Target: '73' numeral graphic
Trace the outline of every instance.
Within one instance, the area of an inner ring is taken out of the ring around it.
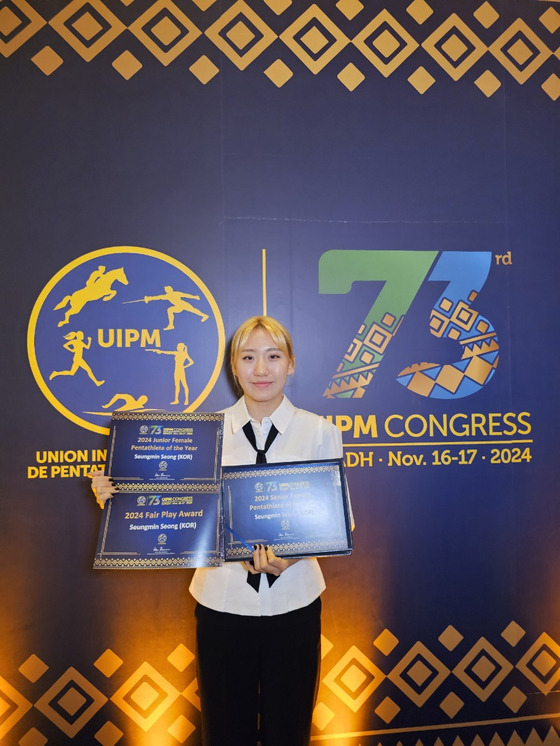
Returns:
[[[319,262],[319,293],[324,294],[347,294],[355,280],[383,281],[384,285],[359,328],[324,393],[329,398],[359,398],[363,396],[387,349],[424,281],[447,282],[446,288],[431,310],[429,322],[430,331],[435,337],[448,339],[458,343],[461,357],[454,363],[421,362],[409,365],[398,374],[397,381],[416,394],[430,398],[449,399],[464,397],[479,391],[493,376],[499,360],[499,346],[496,332],[492,324],[471,306],[488,277],[492,258],[492,252],[374,251],[332,250],[322,255]]]

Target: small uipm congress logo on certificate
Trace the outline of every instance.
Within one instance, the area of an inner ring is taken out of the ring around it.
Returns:
[[[210,393],[221,371],[225,347],[225,333],[219,308],[206,285],[193,271],[172,257],[150,249],[134,247],[111,247],[88,253],[65,266],[48,282],[35,303],[28,326],[28,356],[35,380],[50,403],[67,418],[87,429],[107,435],[111,412],[140,410],[195,411]]]

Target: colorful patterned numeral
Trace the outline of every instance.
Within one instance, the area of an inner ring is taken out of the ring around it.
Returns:
[[[448,285],[432,309],[429,322],[430,332],[438,338],[447,338],[458,343],[462,350],[461,358],[455,363],[415,363],[402,370],[396,380],[410,390],[424,397],[449,399],[467,396],[481,389],[493,376],[499,360],[497,335],[491,323],[470,307],[488,277],[492,256],[490,252],[442,252],[434,265],[438,253],[430,251],[355,251],[333,250],[322,255],[319,264],[319,293],[347,294],[355,280],[382,280],[384,285],[353,339],[323,395],[329,398],[361,398],[381,362],[391,340],[396,333],[424,281],[446,281]]]

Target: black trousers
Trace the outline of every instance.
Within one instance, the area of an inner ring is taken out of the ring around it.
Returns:
[[[196,608],[197,632],[198,680],[201,701],[203,746],[256,746],[258,738],[264,746],[309,746],[312,714],[318,688],[320,659],[320,627],[321,599],[317,600],[308,606],[282,615],[266,617],[243,616],[213,611],[199,604]]]

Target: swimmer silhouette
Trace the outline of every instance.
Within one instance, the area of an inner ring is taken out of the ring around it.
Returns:
[[[113,411],[130,411],[143,409],[148,399],[148,395],[141,395],[136,398],[129,394],[118,393],[113,396],[107,404],[101,405],[105,409],[112,408],[117,401],[122,401],[122,405],[118,407]]]

